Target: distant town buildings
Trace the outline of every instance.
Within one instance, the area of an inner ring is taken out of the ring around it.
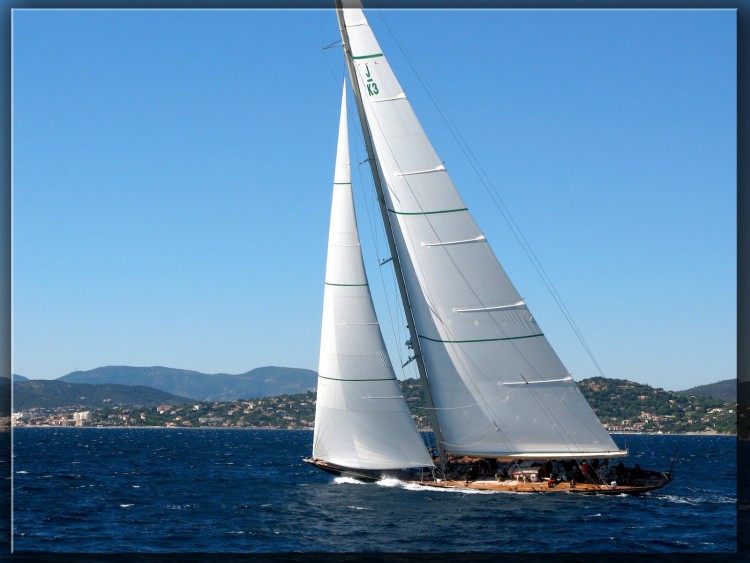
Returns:
[[[33,408],[14,413],[5,421],[5,426],[131,427],[135,426],[148,427],[193,428],[199,427],[281,429],[312,429],[314,425],[316,398],[313,392],[303,394],[278,396],[226,402],[212,401],[183,405],[161,404],[156,407],[111,405],[93,410],[69,407],[53,408]],[[633,384],[605,387],[606,381],[592,381],[589,385],[598,395],[591,396],[592,406],[607,430],[614,433],[662,432],[667,433],[701,432],[708,433],[737,433],[737,402],[697,397],[678,397],[673,394],[664,397],[655,391],[644,393]],[[418,382],[406,381],[404,385],[404,393],[418,428],[429,431],[429,418],[420,401]]]

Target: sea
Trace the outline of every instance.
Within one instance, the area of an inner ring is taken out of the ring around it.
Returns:
[[[613,435],[618,445],[631,451],[626,464],[668,471],[673,465],[674,481],[662,489],[637,496],[590,496],[559,494],[460,491],[412,486],[392,479],[368,484],[329,475],[303,462],[312,449],[312,431],[227,429],[107,428],[18,428],[1,436],[13,445],[10,472],[12,503],[11,540],[13,553],[172,553],[332,553],[679,553],[730,554],[737,550],[737,438],[712,435]]]

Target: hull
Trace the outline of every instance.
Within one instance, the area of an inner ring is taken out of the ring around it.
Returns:
[[[532,481],[523,478],[495,479],[470,478],[458,479],[445,479],[433,478],[434,472],[427,470],[369,470],[343,467],[320,460],[306,458],[304,461],[332,475],[347,477],[366,482],[375,482],[388,478],[397,479],[408,485],[415,485],[426,488],[441,488],[461,490],[474,490],[492,492],[535,493],[565,493],[589,495],[635,495],[659,489],[672,482],[671,473],[643,470],[636,476],[630,476],[623,482],[596,483],[592,482],[578,482],[572,484],[568,481],[551,482],[546,480],[540,481]]]
[[[551,487],[547,482],[527,482],[512,480],[498,481],[486,480],[464,481],[441,480],[427,481],[411,481],[410,483],[426,487],[448,488],[455,489],[467,489],[498,492],[533,493],[565,493],[595,495],[606,495],[639,494],[658,489],[668,484],[671,480],[666,474],[659,474],[662,476],[640,484],[611,486],[611,484],[579,483],[572,486],[567,482],[561,482]]]
[[[343,477],[347,477],[366,482],[376,482],[388,478],[396,479],[407,482],[414,479],[415,474],[406,470],[389,470],[348,468],[317,459],[305,458],[304,461],[332,475]]]
[[[451,465],[451,471],[446,473],[448,478],[411,481],[422,486],[431,487],[526,493],[563,493],[608,495],[639,494],[661,488],[672,481],[672,473],[645,470],[638,467],[629,469],[625,468],[618,474],[604,479],[595,474],[587,476],[572,472],[564,472],[564,477],[552,480],[548,477],[541,478],[536,465],[515,465],[515,471],[493,479],[490,475],[479,476],[465,471],[477,465],[470,460]]]

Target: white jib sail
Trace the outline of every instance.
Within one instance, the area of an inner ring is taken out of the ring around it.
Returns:
[[[431,466],[432,461],[411,416],[388,357],[370,294],[360,246],[351,185],[345,95],[343,91],[327,257],[313,450],[313,457],[344,467],[362,469],[391,469]]]
[[[393,231],[442,437],[442,447],[449,453],[483,456],[538,457],[606,457],[626,454],[619,450],[584,398],[499,263],[426,136],[360,9],[343,9],[356,77],[352,77],[362,98]]]

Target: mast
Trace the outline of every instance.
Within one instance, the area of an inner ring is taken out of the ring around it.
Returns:
[[[378,201],[384,225],[393,264],[410,335],[410,344],[414,354],[413,358],[417,363],[420,379],[429,413],[430,422],[437,444],[441,464],[447,463],[447,458],[428,380],[427,370],[422,356],[420,342],[416,329],[409,298],[392,229],[390,218],[386,204],[381,172],[376,157],[370,131],[361,97],[356,70],[353,65],[348,33],[343,16],[343,0],[335,0],[336,10],[347,67],[353,87],[359,117],[368,156],[368,160],[378,196]]]

